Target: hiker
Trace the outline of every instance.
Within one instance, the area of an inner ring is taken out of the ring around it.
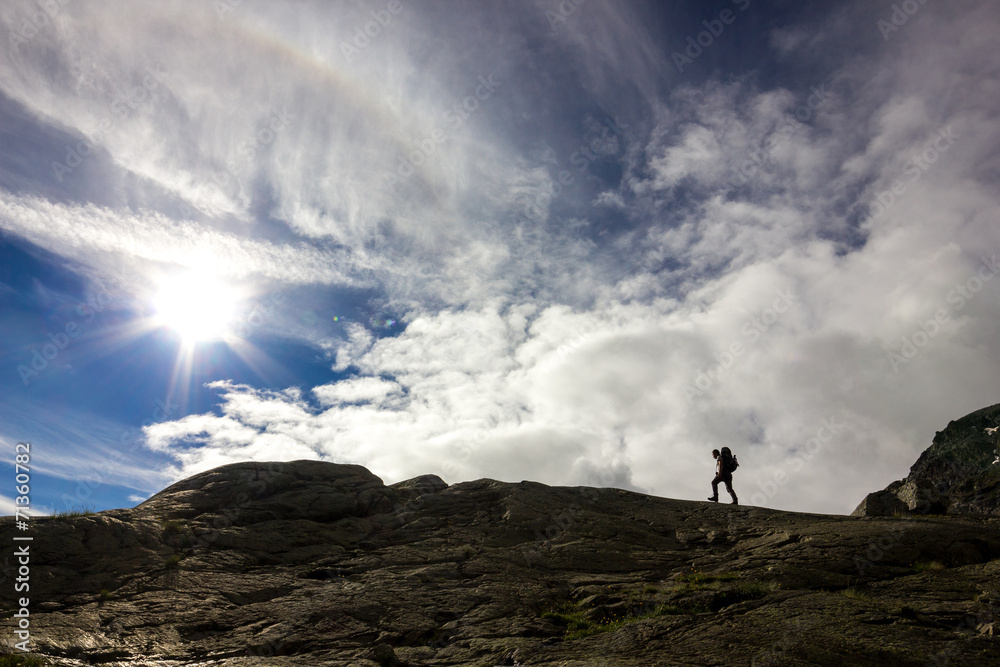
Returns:
[[[717,460],[717,470],[715,478],[711,482],[713,490],[713,496],[707,498],[711,501],[718,502],[718,486],[720,482],[723,482],[727,491],[732,498],[732,504],[738,504],[738,499],[732,487],[732,473],[739,465],[735,457],[731,453],[728,447],[723,447],[722,452],[716,448],[712,452],[712,456]]]

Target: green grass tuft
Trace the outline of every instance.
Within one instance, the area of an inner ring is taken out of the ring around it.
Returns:
[[[873,598],[866,593],[854,587],[849,587],[841,591],[842,595],[851,599],[870,603],[874,602]]]
[[[180,554],[171,554],[165,561],[165,569],[176,569],[181,561],[184,557]]]
[[[173,534],[181,534],[183,531],[183,524],[178,521],[172,520],[165,520],[162,524],[162,534],[165,536]]]
[[[73,518],[77,517],[90,516],[96,514],[92,506],[78,506],[71,509],[60,511],[52,515],[54,518]]]
[[[680,574],[675,580],[681,582],[704,585],[717,582],[734,580],[738,578],[738,574],[733,572],[713,573],[708,573],[696,571]]]
[[[912,570],[916,573],[944,570],[947,567],[939,561],[923,561],[912,564]]]

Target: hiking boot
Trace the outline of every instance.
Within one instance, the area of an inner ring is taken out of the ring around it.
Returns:
[[[718,502],[718,498],[717,496],[715,497],[708,497],[708,500],[714,502]]]
[[[733,499],[731,503],[731,504],[736,505],[738,505],[738,499]]]

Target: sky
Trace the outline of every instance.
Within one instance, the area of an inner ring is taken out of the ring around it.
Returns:
[[[733,483],[742,503],[798,511],[847,514],[869,493],[901,477],[947,422],[1000,401],[1000,224],[1000,51],[1000,5],[986,0],[625,2],[604,1],[218,0],[6,0],[0,7],[0,443],[13,465],[17,442],[29,443],[31,513],[131,507],[180,478],[236,461],[316,459],[364,465],[388,484],[430,472],[451,483],[482,478],[618,488],[696,501],[710,494],[713,448],[730,447],[741,461]],[[0,494],[0,512],[13,513],[14,475]]]

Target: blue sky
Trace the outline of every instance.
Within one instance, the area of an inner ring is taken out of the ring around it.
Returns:
[[[713,470],[710,449],[730,445],[742,462],[735,486],[745,504],[846,514],[869,492],[899,478],[947,421],[1000,401],[997,286],[1000,61],[991,43],[1000,28],[1000,9],[990,2],[645,2],[171,1],[157,3],[13,0],[0,8],[0,442],[12,458],[15,442],[31,442],[35,512],[131,506],[179,478],[233,461],[314,458],[365,465],[388,483],[431,472],[451,483],[478,478],[626,488],[675,498],[704,499]],[[0,492],[0,504],[10,513],[13,492]]]

